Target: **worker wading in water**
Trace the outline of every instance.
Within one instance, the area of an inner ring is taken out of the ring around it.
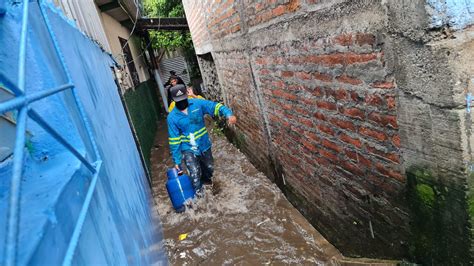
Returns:
[[[222,116],[227,118],[229,124],[235,124],[237,120],[230,109],[220,103],[202,99],[188,99],[187,91],[185,85],[175,85],[170,90],[171,96],[176,103],[176,107],[169,114],[167,118],[170,150],[176,168],[181,171],[180,165],[183,158],[191,179],[194,188],[198,195],[202,192],[202,184],[212,184],[213,166],[213,159],[211,149],[211,144],[205,124],[204,115],[208,114],[214,117]]]

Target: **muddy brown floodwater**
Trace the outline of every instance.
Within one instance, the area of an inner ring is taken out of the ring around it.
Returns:
[[[206,188],[205,196],[197,200],[192,208],[183,213],[176,213],[173,209],[166,190],[166,170],[173,165],[169,155],[168,138],[165,121],[160,121],[154,149],[152,151],[152,169],[154,197],[162,224],[168,258],[171,265],[235,265],[300,264],[321,265],[336,264],[341,255],[334,247],[323,238],[287,200],[279,189],[263,174],[256,169],[239,150],[232,145],[222,136],[211,134],[215,163],[214,186]],[[186,239],[179,241],[179,234],[188,234]]]

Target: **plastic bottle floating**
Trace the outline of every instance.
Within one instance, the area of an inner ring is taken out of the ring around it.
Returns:
[[[173,206],[173,207],[177,213],[185,211],[185,205],[186,201],[194,198],[195,192],[192,186],[189,176],[183,174],[179,175],[176,168],[172,168],[167,171],[167,175],[168,179],[166,185],[167,190]]]

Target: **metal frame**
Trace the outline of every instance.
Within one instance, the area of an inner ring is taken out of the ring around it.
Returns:
[[[5,249],[5,265],[12,266],[17,264],[18,242],[20,215],[21,191],[21,182],[24,165],[24,154],[26,134],[26,125],[28,116],[32,119],[83,163],[93,176],[84,201],[77,221],[70,239],[66,253],[63,261],[63,265],[71,265],[71,264],[89,208],[97,182],[102,163],[100,155],[88,121],[67,68],[55,37],[42,0],[39,0],[39,4],[43,18],[53,43],[56,54],[60,60],[63,70],[66,74],[68,82],[61,86],[30,94],[25,91],[26,57],[26,47],[28,27],[28,12],[29,0],[23,0],[23,14],[21,27],[17,87],[9,88],[15,93],[15,98],[0,103],[0,115],[12,110],[18,109],[16,137],[13,161],[13,170],[10,188],[10,194],[7,218],[7,233]],[[95,162],[90,162],[76,149],[55,130],[36,112],[31,108],[30,103],[40,100],[69,89],[72,91],[73,96],[78,108],[83,125],[87,132],[88,140],[92,146],[94,155]]]

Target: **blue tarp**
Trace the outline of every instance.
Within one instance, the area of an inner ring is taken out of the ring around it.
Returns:
[[[161,226],[153,202],[150,188],[111,71],[114,61],[93,42],[50,8],[46,7],[50,25],[79,98],[82,104],[101,158],[103,162],[93,196],[73,259],[73,264],[88,265],[106,264],[110,265],[167,263],[162,244]],[[62,262],[93,175],[80,161],[33,121],[28,120],[26,154],[21,194],[19,234],[17,261],[19,265],[33,264],[56,265]],[[28,39],[27,43],[26,94],[68,83],[68,77],[62,66],[37,3],[30,2]],[[95,161],[92,145],[87,138],[87,133],[71,91],[66,91],[34,103],[30,106],[38,113],[73,146],[89,160]],[[19,39],[21,28],[22,5],[7,3],[6,12],[0,19],[0,77],[1,85],[17,80]],[[0,238],[5,238],[10,179],[12,175],[12,158],[0,163]],[[4,259],[5,239],[0,239],[0,265]]]

